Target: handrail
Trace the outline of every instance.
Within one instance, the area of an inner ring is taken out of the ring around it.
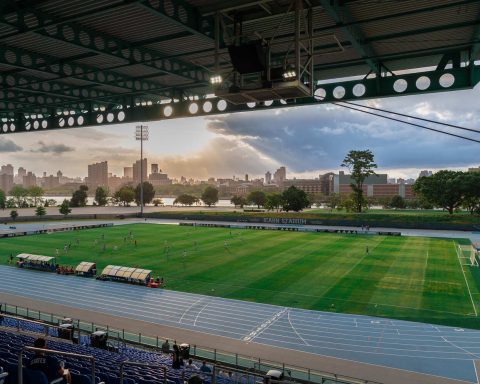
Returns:
[[[167,369],[164,365],[156,364],[142,363],[130,361],[123,361],[120,365],[120,384],[123,384],[124,376],[124,366],[127,365],[135,366],[146,367],[160,368],[163,372],[163,383],[166,384],[167,380]]]
[[[18,355],[18,384],[23,384],[23,353],[26,351],[40,352],[43,354],[57,354],[63,356],[79,358],[89,360],[91,364],[91,377],[92,383],[95,383],[95,357],[88,355],[84,355],[73,353],[41,348],[29,347],[27,346],[22,348]]]

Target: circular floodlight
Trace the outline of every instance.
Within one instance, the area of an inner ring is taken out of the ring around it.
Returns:
[[[408,86],[408,84],[406,80],[404,79],[398,79],[394,82],[393,87],[396,93],[401,93],[405,92]]]
[[[364,84],[359,83],[354,86],[352,90],[353,95],[357,97],[360,97],[364,95],[366,91],[366,88]]]
[[[451,87],[454,83],[455,82],[455,78],[453,74],[447,73],[445,73],[440,77],[439,82],[440,86],[444,87],[442,88],[447,88]]]
[[[189,110],[190,114],[195,114],[197,113],[199,108],[197,103],[191,103],[189,107]]]
[[[169,117],[173,114],[173,110],[172,106],[169,105],[165,107],[163,112],[165,117]]]
[[[416,81],[416,85],[417,89],[421,90],[425,90],[429,88],[431,84],[431,81],[429,77],[425,76],[420,76]]]
[[[212,111],[213,106],[211,102],[210,101],[206,101],[203,105],[203,111],[206,113],[208,113]]]
[[[227,107],[227,102],[225,100],[221,100],[219,101],[218,101],[217,105],[217,109],[220,111],[225,111]]]

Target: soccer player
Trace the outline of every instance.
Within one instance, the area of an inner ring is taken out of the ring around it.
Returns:
[[[368,256],[369,252],[369,249],[367,245],[366,247],[366,251],[365,252]]]

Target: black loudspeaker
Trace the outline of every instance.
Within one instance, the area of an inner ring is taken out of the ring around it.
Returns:
[[[250,43],[237,46],[229,46],[228,49],[232,64],[235,70],[241,74],[246,74],[264,71],[266,66],[265,59],[265,52],[263,47],[261,41],[255,41]]]

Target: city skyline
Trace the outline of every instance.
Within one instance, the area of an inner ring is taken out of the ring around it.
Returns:
[[[457,169],[462,170],[479,165],[478,144],[349,111],[330,104],[315,106],[163,121],[150,122],[150,140],[145,143],[145,155],[173,177],[198,178],[242,176],[245,172],[254,177],[263,176],[266,171],[273,171],[284,164],[291,174],[299,178],[310,178],[316,175],[338,170],[343,158],[350,149],[372,149],[380,171],[396,178],[416,178],[421,170]],[[86,166],[90,163],[108,160],[111,172],[121,176],[125,164],[131,164],[140,158],[139,144],[133,138],[135,126],[118,124],[114,126],[96,127],[7,135],[0,137],[0,154],[2,163],[15,163],[37,174],[56,174],[61,163],[62,171],[72,177],[86,176]],[[444,94],[432,94],[427,102],[420,96],[408,96],[396,99],[369,100],[364,103],[453,124],[474,128],[479,126],[480,114],[474,106],[479,87],[471,91],[458,91],[454,98]]]

